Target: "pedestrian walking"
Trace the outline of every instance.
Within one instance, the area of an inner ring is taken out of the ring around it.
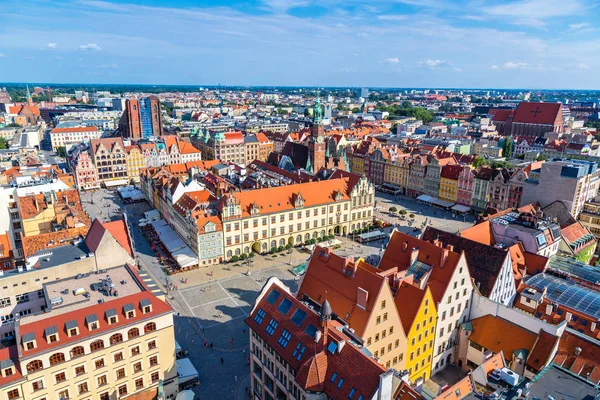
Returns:
[[[220,359],[222,366],[224,363],[224,359],[222,356]]]
[[[244,350],[243,348],[243,354],[245,357],[246,352],[245,348]]]

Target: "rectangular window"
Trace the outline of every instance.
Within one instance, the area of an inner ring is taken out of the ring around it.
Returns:
[[[120,385],[118,389],[119,396],[123,396],[127,394],[127,385]]]
[[[95,360],[95,367],[96,369],[101,368],[105,366],[103,357],[102,359]]]
[[[123,353],[121,352],[114,354],[114,361],[117,362],[122,361],[123,359]]]
[[[136,346],[132,348],[131,351],[132,356],[135,356],[140,354],[140,350],[139,346]]]
[[[143,378],[140,378],[135,381],[135,386],[136,390],[138,390],[142,388],[143,388]]]
[[[55,375],[56,383],[58,383],[66,381],[66,374],[63,372],[62,372]]]
[[[158,381],[159,379],[159,372],[153,372],[151,375],[151,381],[154,383]]]
[[[88,392],[89,390],[87,382],[86,382],[79,384],[78,387],[79,394],[82,394]]]
[[[85,374],[85,366],[79,366],[75,368],[75,375],[78,376],[84,374]]]
[[[107,377],[106,375],[102,375],[97,378],[98,387],[99,387],[103,386],[107,384]]]
[[[141,362],[138,362],[134,363],[133,367],[134,373],[136,373],[142,371],[142,366]]]
[[[153,366],[154,366],[158,365],[158,361],[157,356],[152,356],[149,360],[151,368]]]
[[[121,368],[116,371],[116,373],[117,379],[121,379],[125,378],[126,374],[125,373],[125,369],[123,368]]]

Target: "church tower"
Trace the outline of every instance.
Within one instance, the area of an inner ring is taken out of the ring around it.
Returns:
[[[326,145],[324,138],[324,130],[322,121],[323,117],[323,112],[318,92],[317,94],[313,111],[313,120],[311,126],[311,136],[308,143],[309,157],[310,166],[313,173],[317,173],[320,169],[325,167]]]

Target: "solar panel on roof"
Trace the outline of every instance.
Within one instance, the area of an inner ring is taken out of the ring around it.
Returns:
[[[407,271],[407,275],[413,275],[416,280],[420,280],[431,268],[429,265],[417,260],[409,267]]]
[[[577,284],[543,273],[535,275],[527,280],[527,285],[539,290],[544,290],[547,286],[547,298],[551,301],[590,316],[597,319],[600,318],[600,293]]]

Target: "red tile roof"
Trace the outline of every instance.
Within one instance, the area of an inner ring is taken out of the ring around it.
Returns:
[[[592,339],[584,335],[569,330],[565,330],[559,343],[558,352],[554,360],[554,363],[576,374],[583,378],[590,372],[589,380],[595,383],[600,383],[600,346]],[[580,349],[579,356],[575,353]],[[578,369],[573,367],[579,365]]]
[[[559,103],[524,102],[523,102],[518,105],[514,115],[513,123],[521,123],[536,124],[553,125],[559,116],[562,118],[562,105]]]
[[[414,323],[420,309],[430,290],[428,287],[422,289],[406,281],[401,282],[395,294],[394,301],[404,329],[404,332],[409,333]]]
[[[134,257],[133,249],[132,248],[129,234],[124,220],[114,220],[116,221],[107,222],[103,224],[104,226],[112,235],[123,248],[127,251],[130,256]]]
[[[529,331],[514,323],[498,317],[490,315],[486,315],[475,319],[471,321],[473,332],[469,338],[472,341],[495,353],[503,352],[505,358],[509,360],[513,357],[513,352],[524,349],[529,353],[536,341],[537,335]]]
[[[21,321],[20,334],[25,335],[31,333],[35,335],[37,347],[31,350],[22,349],[23,357],[30,357],[38,353],[47,352],[52,348],[62,347],[71,343],[75,344],[84,339],[111,331],[115,329],[148,320],[173,311],[170,306],[147,291],[126,296],[120,297],[97,304],[91,305],[71,312],[49,317],[30,323],[26,323],[26,319]],[[45,338],[44,330],[50,326],[56,326],[60,336],[59,342],[48,343]],[[72,320],[77,321],[80,335],[69,337],[65,332],[65,323]],[[121,315],[117,323],[109,325],[105,319],[105,312],[113,307]],[[99,329],[92,331],[88,329],[85,321],[86,317],[93,314],[97,316],[99,324]],[[133,319],[127,319],[122,311],[125,304],[133,304],[137,311]],[[144,314],[141,311],[140,301],[149,300],[153,306],[151,312]],[[91,352],[88,347],[86,353]]]
[[[442,167],[441,174],[441,178],[444,178],[458,181],[459,176],[462,171],[463,167],[462,165],[445,165]]]
[[[488,114],[493,115],[492,120],[492,121],[499,122],[505,122],[507,121],[509,117],[513,116],[515,112],[515,110],[511,109],[495,109],[493,108],[488,111]]]

